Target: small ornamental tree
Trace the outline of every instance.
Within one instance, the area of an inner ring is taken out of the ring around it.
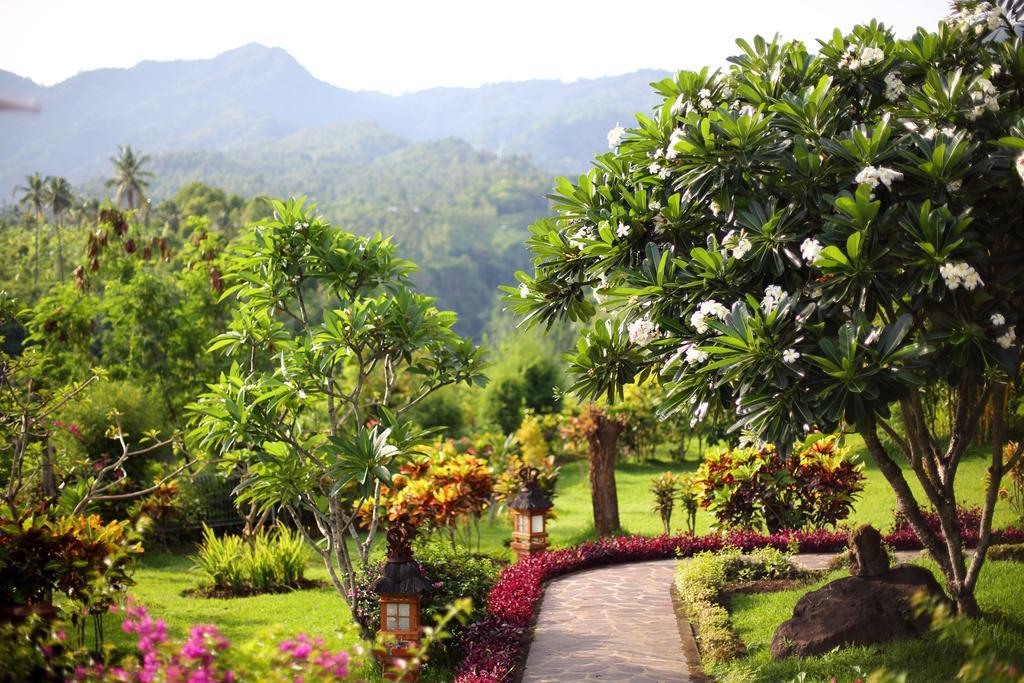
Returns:
[[[815,55],[799,42],[737,41],[742,51],[725,72],[684,72],[654,84],[664,102],[629,131],[617,127],[608,136],[613,152],[597,157],[594,168],[575,183],[560,179],[553,198],[557,215],[531,226],[535,274],[518,273],[519,288],[506,288],[509,307],[531,322],[592,319],[591,291],[607,312],[580,340],[571,361],[575,392],[583,396],[620,395],[622,386],[658,373],[667,392],[661,413],[686,412],[697,421],[713,406],[735,411],[735,430],[748,430],[786,452],[807,431],[856,430],[896,494],[901,509],[941,569],[962,612],[977,613],[974,591],[991,535],[992,516],[1002,476],[1022,456],[1019,448],[1004,459],[1002,416],[996,414],[992,431],[992,461],[977,554],[965,557],[955,510],[955,475],[987,402],[1001,407],[1006,384],[1016,377],[1021,351],[1015,332],[1024,302],[1024,224],[1022,220],[1024,47],[1013,18],[986,4],[960,3],[934,33],[921,29],[904,41],[876,21],[822,40]],[[922,412],[922,394],[943,384],[952,388],[955,410],[952,434],[932,434]],[[927,527],[922,508],[929,503],[942,518],[941,534]],[[921,485],[924,500],[916,499],[899,461],[903,460]]]
[[[196,420],[189,440],[244,473],[238,501],[286,510],[324,564],[336,589],[352,607],[357,564],[365,565],[380,524],[381,486],[393,487],[392,476],[405,457],[428,440],[428,434],[411,429],[405,418],[407,411],[443,385],[484,381],[481,351],[452,331],[456,314],[435,309],[434,300],[415,291],[408,278],[416,266],[396,256],[392,242],[379,236],[363,238],[331,225],[295,200],[272,203],[274,218],[250,230],[225,258],[225,297],[235,297],[229,330],[213,340],[209,350],[226,353],[234,363],[192,407]],[[369,501],[371,513],[365,524],[360,524],[359,511]],[[310,302],[322,301],[322,311],[313,311]]]

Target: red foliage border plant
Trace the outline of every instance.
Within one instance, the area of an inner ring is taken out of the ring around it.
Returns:
[[[522,664],[523,646],[546,582],[557,577],[599,566],[650,560],[688,557],[699,552],[720,550],[727,545],[747,551],[770,546],[780,549],[796,549],[800,552],[838,552],[847,546],[847,530],[815,530],[811,531],[783,531],[767,534],[750,531],[734,531],[722,534],[643,537],[639,536],[608,537],[522,559],[504,570],[488,598],[486,617],[468,627],[463,643],[466,655],[458,670],[455,683],[503,683],[512,680],[515,669]],[[900,550],[922,549],[922,545],[912,532],[909,536],[898,528],[884,537],[885,542]],[[994,542],[1024,542],[1024,529],[1010,527],[994,532]],[[976,534],[964,539],[969,547],[978,540]]]

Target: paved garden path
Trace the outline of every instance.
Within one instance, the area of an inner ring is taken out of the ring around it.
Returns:
[[[598,681],[644,683],[687,683],[691,682],[670,594],[677,559],[607,566],[573,574],[553,581],[546,587],[522,679],[522,683],[567,683],[579,681]],[[824,569],[834,556],[830,554],[805,554],[794,557],[797,564],[807,569]],[[906,562],[920,556],[918,551],[897,553],[897,561]]]
[[[522,681],[526,683],[557,683],[581,681],[598,681],[644,683],[686,683],[690,681],[669,590],[677,560],[660,560],[603,567],[569,575],[551,582],[545,590]]]

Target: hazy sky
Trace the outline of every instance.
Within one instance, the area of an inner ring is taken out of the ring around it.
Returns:
[[[205,58],[251,41],[284,48],[320,79],[342,87],[397,93],[437,86],[473,86],[490,82],[536,78],[576,79],[623,73],[645,67],[676,69],[718,64],[735,51],[734,38],[779,33],[808,41],[874,17],[894,26],[898,34],[908,34],[919,24],[931,28],[947,12],[948,0],[656,0],[605,2],[601,0],[507,0],[503,2],[447,0],[392,1],[384,0],[63,0],[0,0],[0,67],[49,85],[87,69],[131,66],[142,60]]]

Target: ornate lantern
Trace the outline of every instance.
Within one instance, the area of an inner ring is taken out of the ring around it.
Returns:
[[[523,467],[520,471],[521,489],[509,504],[513,520],[513,540],[511,547],[519,558],[530,556],[545,551],[547,546],[546,517],[553,505],[551,498],[541,487],[538,481],[539,469]]]
[[[421,574],[418,563],[413,559],[410,544],[415,532],[410,526],[402,524],[393,524],[387,532],[388,558],[381,578],[371,587],[380,599],[380,634],[390,641],[382,662],[385,680],[395,680],[400,676],[403,681],[414,681],[418,679],[418,667],[415,671],[405,666],[399,675],[398,660],[410,661],[415,654],[413,650],[421,635],[420,609],[421,593],[429,587],[429,583]]]

